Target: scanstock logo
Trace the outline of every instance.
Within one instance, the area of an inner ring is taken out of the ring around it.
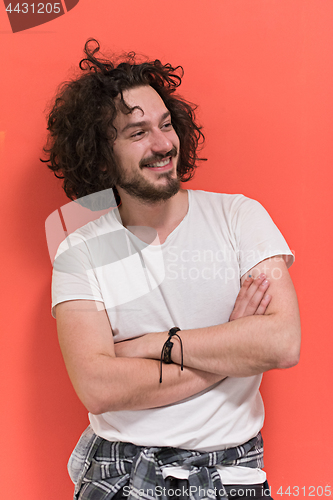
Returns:
[[[79,0],[64,0],[49,2],[35,2],[30,0],[30,2],[11,2],[7,0],[3,0],[13,33],[19,32],[48,22],[66,13],[72,9],[78,4]]]

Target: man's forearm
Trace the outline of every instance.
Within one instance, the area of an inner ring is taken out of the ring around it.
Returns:
[[[183,347],[183,361],[185,366],[220,374],[237,377],[256,375],[275,368],[287,368],[293,366],[298,362],[299,350],[299,338],[297,325],[288,326],[283,332],[279,330],[283,327],[276,323],[273,315],[253,316],[239,319],[235,321],[211,327],[185,331],[181,332]],[[181,353],[179,340],[175,338],[172,353],[172,361],[181,364]]]
[[[276,368],[287,368],[297,363],[299,350],[299,337],[297,325],[289,325],[284,331],[280,331],[281,325],[275,321],[274,315],[267,315],[263,316],[251,316],[239,319],[235,321],[205,328],[185,330],[178,332],[182,340],[183,350],[183,360],[184,366],[226,376],[242,377],[255,375]],[[141,338],[132,341],[132,355],[155,359],[159,359],[164,342],[168,337],[167,332],[148,334]],[[174,363],[181,364],[181,350],[179,338],[173,337],[172,341],[174,345],[171,351],[171,358]]]
[[[77,392],[82,402],[91,413],[98,414],[109,411],[130,410],[138,410],[162,406],[175,403],[194,395],[208,388],[223,379],[223,376],[184,367],[183,372],[177,364],[163,365],[163,384],[160,383],[160,364],[158,360],[131,358],[115,358],[107,356],[102,356],[96,360],[98,367],[84,380],[79,380],[75,386]]]
[[[182,372],[177,364],[163,366],[163,383],[160,385],[160,364],[158,360],[148,359],[129,359],[128,355],[117,357],[108,320],[105,311],[98,311],[94,302],[82,300],[64,302],[57,306],[57,324],[59,340],[67,370],[75,390],[82,402],[91,413],[97,414],[109,411],[143,409],[162,406],[174,403],[198,393],[224,378],[220,375],[205,373],[188,367]]]

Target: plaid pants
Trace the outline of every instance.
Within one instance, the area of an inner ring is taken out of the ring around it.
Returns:
[[[173,448],[146,448],[127,443],[107,441],[95,435],[89,427],[82,436],[71,457],[69,464],[69,470],[72,480],[76,483],[74,500],[118,500],[122,499],[135,500],[170,500],[173,491],[175,499],[182,496],[188,500],[202,500],[238,498],[234,495],[228,497],[227,488],[223,486],[216,465],[233,466],[238,465],[255,468],[263,468],[263,446],[261,433],[242,445],[220,451],[204,453]],[[189,471],[189,476],[187,481],[172,478],[163,478],[162,469],[176,466],[181,466]],[[263,489],[263,485],[255,485],[259,488]],[[270,498],[266,493],[261,496]],[[169,487],[170,481],[175,487]]]

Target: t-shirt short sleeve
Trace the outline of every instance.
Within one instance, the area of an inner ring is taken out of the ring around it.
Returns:
[[[260,262],[265,259],[279,255],[282,255],[288,268],[291,266],[294,260],[294,256],[281,233],[265,209],[259,202],[241,195],[235,199],[234,205],[232,208],[232,225],[234,230],[235,242],[237,250],[240,270],[240,276],[242,276],[248,271]]]
[[[103,302],[103,300],[99,284],[96,278],[95,267],[87,243],[81,234],[73,233],[62,242],[59,247],[53,264],[52,287],[52,314],[55,318],[55,306],[60,303],[70,300],[91,300]]]

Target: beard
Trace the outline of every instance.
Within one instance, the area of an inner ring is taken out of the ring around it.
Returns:
[[[165,177],[167,180],[167,184],[158,187],[151,184],[150,182],[143,178],[137,173],[129,180],[118,182],[118,186],[122,188],[128,194],[135,197],[144,202],[153,203],[167,200],[176,194],[180,188],[180,180],[177,178],[172,178],[170,172],[160,173],[158,179]]]
[[[138,199],[143,202],[150,203],[155,203],[165,201],[176,195],[180,188],[180,181],[178,177],[174,178],[172,172],[165,172],[158,174],[157,179],[165,178],[167,182],[161,186],[155,186],[138,172],[132,174],[131,178],[126,178],[119,168],[117,185],[126,191],[126,193]],[[157,155],[141,161],[140,166],[141,170],[147,164],[153,162],[160,161],[164,158],[172,156],[172,158],[177,156],[177,149],[174,147],[168,154],[161,156]]]

